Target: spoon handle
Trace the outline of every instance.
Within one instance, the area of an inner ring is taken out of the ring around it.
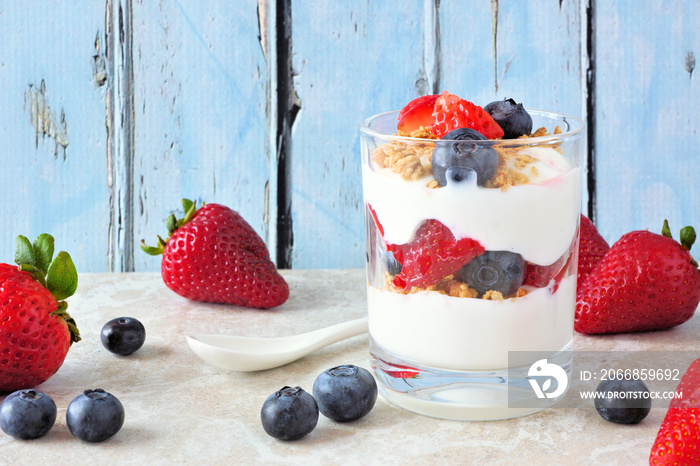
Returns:
[[[368,318],[364,317],[355,320],[344,322],[316,330],[303,334],[307,342],[306,350],[307,354],[348,338],[368,332]]]

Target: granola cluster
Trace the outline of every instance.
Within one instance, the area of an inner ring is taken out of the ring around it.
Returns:
[[[413,181],[418,180],[432,173],[431,160],[435,143],[424,141],[431,139],[439,139],[426,127],[422,127],[410,133],[399,131],[396,135],[404,137],[416,138],[416,142],[399,141],[386,143],[378,147],[372,154],[372,161],[378,168],[389,168],[395,173],[401,175],[403,179]],[[486,187],[505,189],[511,186],[526,184],[530,181],[530,176],[534,177],[538,175],[536,166],[529,167],[529,176],[526,168],[538,160],[528,155],[521,153],[521,147],[514,147],[507,145],[495,145],[494,148],[500,157],[496,173],[492,179],[487,182]],[[528,137],[538,137],[550,135],[543,126],[534,132]],[[433,189],[440,187],[436,180],[431,179],[426,186]],[[559,126],[554,129],[553,134],[559,134],[561,130]]]
[[[383,144],[374,151],[372,155],[372,160],[377,167],[382,168],[390,168],[395,173],[400,175],[407,180],[417,180],[428,174],[432,174],[430,161],[435,144],[421,141],[414,142],[394,142]],[[427,127],[422,127],[409,134],[407,133],[399,132],[398,136],[410,137],[418,139],[437,139]]]
[[[401,294],[412,294],[424,291],[432,291],[452,297],[463,298],[479,298],[479,294],[477,290],[471,288],[468,284],[456,279],[454,275],[449,275],[445,277],[437,284],[426,287],[420,287],[414,286],[409,289],[405,289],[398,287],[393,284],[393,277],[387,272],[384,279],[385,283],[385,288],[390,291]],[[485,293],[481,298],[486,300],[501,301],[507,298],[501,292],[492,290]],[[521,297],[527,295],[529,291],[519,287],[514,297]]]

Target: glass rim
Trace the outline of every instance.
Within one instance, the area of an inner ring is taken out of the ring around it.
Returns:
[[[511,139],[473,140],[480,144],[487,144],[491,145],[495,144],[528,145],[559,142],[580,136],[586,128],[585,122],[580,118],[566,114],[544,110],[527,108],[528,113],[535,115],[554,117],[575,123],[574,128],[557,134],[552,134],[543,136]],[[434,143],[438,141],[445,142],[460,142],[457,140],[419,138],[407,136],[401,136],[397,134],[385,134],[370,128],[369,124],[373,121],[391,114],[398,114],[400,110],[394,110],[377,114],[363,120],[360,125],[360,131],[374,138],[389,139],[395,141],[400,141],[408,143]]]

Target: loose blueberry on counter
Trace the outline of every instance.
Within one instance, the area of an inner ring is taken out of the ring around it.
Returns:
[[[70,432],[79,439],[90,442],[101,442],[115,435],[122,428],[125,418],[125,412],[122,404],[115,396],[101,389],[86,390],[80,395],[73,399],[66,410],[66,422]]]
[[[602,418],[608,421],[621,424],[635,424],[641,422],[650,412],[652,403],[647,386],[643,381],[636,379],[610,379],[601,381],[596,389],[596,393],[601,393],[603,398],[595,398],[594,403],[597,411]]]
[[[335,421],[343,422],[356,420],[366,415],[372,410],[378,395],[377,385],[372,375],[366,369],[351,365],[342,365],[326,370],[318,376],[313,387],[313,395],[317,402],[320,410],[323,415]]]
[[[313,431],[317,424],[319,416],[319,410],[316,400],[307,392],[300,387],[292,387],[286,386],[268,397],[261,408],[261,419],[264,430],[271,436],[278,439],[290,441],[300,439]]]
[[[476,257],[459,270],[461,280],[478,291],[480,296],[489,291],[500,291],[505,298],[515,293],[522,284],[525,276],[526,265],[522,256],[516,253],[505,251],[487,251]]]
[[[27,389],[14,392],[7,396],[0,406],[0,428],[7,434],[18,439],[34,439],[45,435],[54,425],[57,415],[57,408],[51,397],[40,391],[32,389]]]
[[[501,101],[494,101],[485,106],[484,109],[496,122],[503,129],[504,133],[503,139],[515,139],[523,135],[529,135],[532,130],[533,122],[531,117],[521,103],[517,103],[511,98],[507,98]]]
[[[476,175],[478,185],[482,186],[494,176],[498,165],[498,155],[494,149],[474,142],[487,139],[481,133],[469,128],[458,128],[446,134],[442,139],[446,141],[452,140],[457,142],[451,142],[437,143],[431,160],[433,175],[440,186],[446,186],[448,178],[456,182],[460,182],[471,176]]]
[[[142,323],[135,318],[127,317],[121,317],[109,321],[103,327],[101,331],[101,342],[106,349],[113,353],[121,355],[129,355],[135,352],[144,344],[146,335],[145,329]]]

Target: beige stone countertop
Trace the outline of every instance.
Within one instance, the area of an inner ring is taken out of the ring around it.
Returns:
[[[60,371],[38,388],[52,396],[59,410],[56,424],[45,437],[30,441],[16,440],[0,432],[0,462],[4,464],[364,464],[612,464],[647,464],[649,452],[666,410],[655,407],[642,423],[632,426],[612,424],[602,419],[593,408],[549,409],[523,418],[484,422],[449,421],[421,416],[394,406],[380,396],[372,412],[354,423],[336,423],[321,415],[315,431],[294,443],[279,441],[265,434],[260,422],[260,408],[268,396],[285,385],[300,386],[310,392],[317,374],[338,364],[353,364],[370,369],[367,334],[342,341],[287,366],[258,373],[236,373],[204,364],[188,347],[184,335],[196,333],[220,333],[266,336],[300,333],[366,315],[365,279],[364,270],[297,270],[281,272],[290,285],[290,299],[282,307],[266,311],[192,302],[179,297],[164,286],[158,273],[82,274],[76,295],[69,299],[69,311],[78,323],[83,340],[73,345]],[[93,444],[77,440],[68,431],[64,415],[69,402],[85,389],[102,388],[118,397],[125,407],[126,419],[122,430],[109,440]],[[697,315],[690,321],[669,331],[599,337],[576,336],[573,348],[591,350],[691,350],[700,352],[700,319]],[[98,334],[105,322],[122,315],[138,318],[147,328],[146,344],[129,357],[114,356],[102,347]]]

